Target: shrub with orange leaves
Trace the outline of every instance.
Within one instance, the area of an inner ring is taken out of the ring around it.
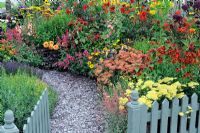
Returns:
[[[97,81],[104,84],[108,84],[110,80],[110,78],[115,76],[115,74],[117,71],[123,73],[123,74],[140,75],[144,69],[148,67],[150,64],[151,60],[149,55],[147,54],[145,54],[140,51],[130,47],[127,47],[127,49],[122,48],[114,57],[107,59],[106,59],[101,63],[96,64],[94,71],[95,76],[97,76]]]

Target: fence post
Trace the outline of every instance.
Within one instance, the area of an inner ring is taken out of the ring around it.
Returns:
[[[14,115],[13,111],[9,110],[8,109],[5,113],[4,118],[4,122],[5,124],[4,125],[0,127],[0,133],[19,133],[19,130],[14,123]]]
[[[137,102],[137,101],[139,97],[139,95],[137,91],[135,89],[131,94],[131,102],[128,102],[127,106],[128,108],[128,128],[127,133],[140,133],[140,127],[141,115],[140,111],[141,112],[142,105]]]

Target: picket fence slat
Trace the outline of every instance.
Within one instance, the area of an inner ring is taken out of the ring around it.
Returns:
[[[38,109],[39,105],[39,101],[38,100],[36,107],[35,108],[36,112],[35,110],[36,114],[36,126],[37,124],[36,129],[36,133],[39,133],[40,126],[39,123],[40,125],[39,120],[39,110]]]
[[[28,133],[27,126],[27,124],[24,124],[23,129],[23,133]]]
[[[180,127],[180,133],[185,133],[188,131],[186,130],[187,124],[187,116],[186,118],[185,113],[184,116],[181,116]],[[181,105],[181,111],[184,113],[187,111],[188,103],[188,97],[186,96],[185,95],[182,99],[182,104],[181,102],[182,107]]]
[[[147,110],[148,110],[147,106],[143,105],[141,111],[141,117],[142,115],[141,120],[140,129],[140,133],[146,133],[147,132],[147,128],[146,128],[143,127],[144,124],[145,126],[146,127],[147,125]]]
[[[34,108],[34,111],[31,112],[31,116],[27,119],[27,124],[24,125],[23,129],[23,133],[50,133],[49,118],[50,118],[49,115],[49,111],[48,107],[49,109],[48,100],[48,92],[46,88],[45,90],[40,97],[40,98]]]
[[[28,133],[31,133],[31,122],[30,117],[28,117],[27,122],[28,128],[27,126],[28,130]]]
[[[169,106],[169,102],[166,98],[162,103],[162,108],[161,121],[161,125],[160,132],[163,133],[167,133],[167,129],[168,119],[168,114]]]
[[[172,102],[172,108],[171,113],[172,111],[171,118],[170,128],[171,126],[170,130],[170,133],[177,133],[178,120],[179,106],[179,101],[176,97]]]
[[[34,116],[34,111],[32,111],[31,114],[31,122],[32,124],[31,129],[32,127],[31,132],[34,133],[35,133],[35,129]]]
[[[157,116],[158,110],[158,102],[156,101],[154,101],[152,105],[152,109],[151,122],[150,132],[151,131],[150,133],[157,133],[158,119],[158,114]]]
[[[48,91],[46,92],[47,94],[46,93],[47,103],[47,120],[48,132],[46,133],[50,133],[50,117],[49,104],[48,95]]]
[[[45,114],[44,109],[44,91],[41,97],[41,114],[42,118],[41,116],[42,120],[42,132],[46,133],[45,132],[45,128],[44,119],[45,121],[44,116],[44,112]]]
[[[192,110],[191,115],[189,129],[189,133],[195,133],[195,129],[196,115],[196,109],[195,109],[197,104],[198,96],[194,93],[191,98],[191,106]]]

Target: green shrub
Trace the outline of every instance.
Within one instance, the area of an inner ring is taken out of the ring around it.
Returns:
[[[40,96],[45,88],[48,88],[49,95],[50,111],[51,112],[52,112],[57,100],[57,96],[55,92],[44,83],[34,76],[31,76],[27,74],[18,72],[14,75],[10,75],[6,74],[3,69],[0,74],[0,125],[4,124],[3,123],[3,114],[7,109],[11,109],[14,112],[15,116],[15,123],[20,130],[22,130],[23,126],[26,122],[27,118],[29,117],[31,112],[39,99]]]
[[[68,27],[68,22],[69,22],[74,19],[73,18],[72,16],[66,14],[66,13],[62,13],[54,16],[50,19],[41,18],[37,20],[39,22],[36,22],[36,34],[37,36],[35,40],[35,44],[43,45],[44,41],[57,41],[57,37],[61,37],[65,32]]]

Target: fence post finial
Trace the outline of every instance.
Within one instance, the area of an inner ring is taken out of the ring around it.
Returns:
[[[143,105],[139,104],[137,100],[138,100],[139,96],[138,92],[135,90],[133,90],[131,94],[131,101],[127,103],[129,104],[127,104],[128,110],[128,133],[140,133],[140,124],[141,114],[140,114],[142,106]]]
[[[7,110],[4,115],[4,122],[5,124],[0,128],[0,132],[5,133],[19,133],[19,130],[14,123],[14,115],[13,111],[9,110]]]

